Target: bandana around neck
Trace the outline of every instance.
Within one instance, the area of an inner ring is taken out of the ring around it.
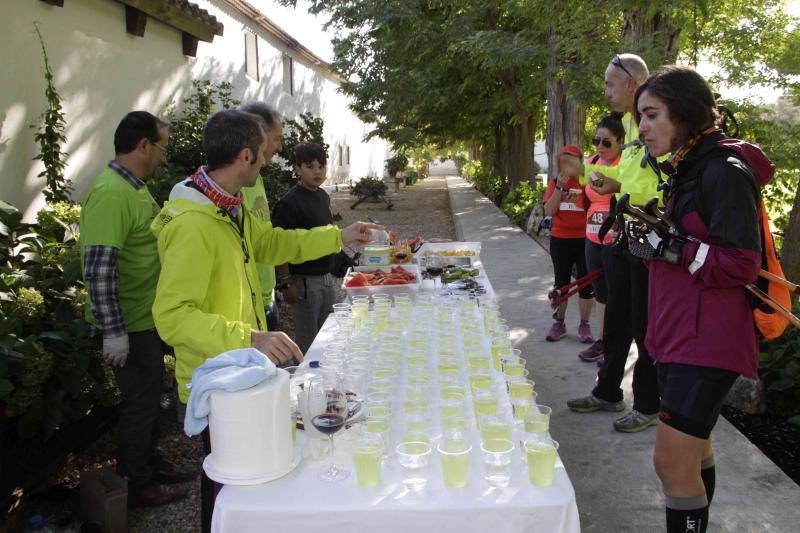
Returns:
[[[207,174],[204,167],[200,166],[196,172],[191,175],[191,179],[212,202],[217,206],[225,210],[230,214],[236,216],[239,208],[243,201],[243,197],[240,191],[236,196],[232,196],[221,188]]]

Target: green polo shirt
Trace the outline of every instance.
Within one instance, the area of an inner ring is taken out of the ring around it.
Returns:
[[[251,214],[262,221],[267,222],[271,222],[268,200],[263,181],[263,177],[258,175],[256,183],[253,187],[246,187],[241,190],[244,198],[244,203],[249,209]],[[276,282],[275,269],[273,265],[258,263],[257,267],[260,283],[263,303],[265,307],[269,307],[273,301],[273,291]]]
[[[154,301],[160,269],[156,240],[149,227],[160,209],[145,185],[138,189],[111,168],[106,168],[96,179],[83,204],[80,219],[80,248],[82,265],[86,247],[92,246],[110,246],[119,250],[117,267],[120,306],[127,332],[143,331],[154,328],[151,308]],[[87,298],[85,309],[86,320],[99,327],[91,312],[91,305]]]

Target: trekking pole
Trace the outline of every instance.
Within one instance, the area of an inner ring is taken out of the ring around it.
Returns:
[[[552,309],[556,309],[561,304],[593,282],[602,274],[602,269],[598,268],[584,276],[560,288],[552,290],[548,295]]]
[[[793,325],[798,328],[800,328],[800,319],[767,294],[753,284],[748,284],[744,287],[779,314],[784,317]]]
[[[758,276],[788,288],[790,292],[799,292],[800,286],[776,275],[768,271],[761,269]]]

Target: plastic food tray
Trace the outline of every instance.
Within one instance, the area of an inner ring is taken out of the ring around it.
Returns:
[[[365,272],[379,269],[384,271],[389,272],[393,266],[398,266],[415,275],[417,281],[404,285],[388,285],[384,286],[380,285],[375,286],[353,287],[346,287],[343,280],[342,289],[350,296],[356,295],[389,294],[414,293],[418,292],[420,288],[421,277],[420,268],[416,265],[407,263],[402,265],[378,266],[361,266],[351,267],[346,273],[344,280],[347,280],[352,272]]]
[[[473,252],[474,256],[465,256],[468,257],[475,257],[479,256],[481,249],[481,242],[473,242],[453,241],[451,242],[432,243],[428,242],[424,243],[415,255],[419,257],[422,257],[430,255],[443,255],[442,252],[467,251]],[[450,256],[453,257],[460,257],[458,256]]]

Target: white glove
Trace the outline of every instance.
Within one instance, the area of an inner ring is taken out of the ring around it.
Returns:
[[[121,367],[125,365],[129,351],[129,341],[127,333],[120,336],[110,337],[103,337],[103,346],[102,353],[104,358],[109,365]]]

